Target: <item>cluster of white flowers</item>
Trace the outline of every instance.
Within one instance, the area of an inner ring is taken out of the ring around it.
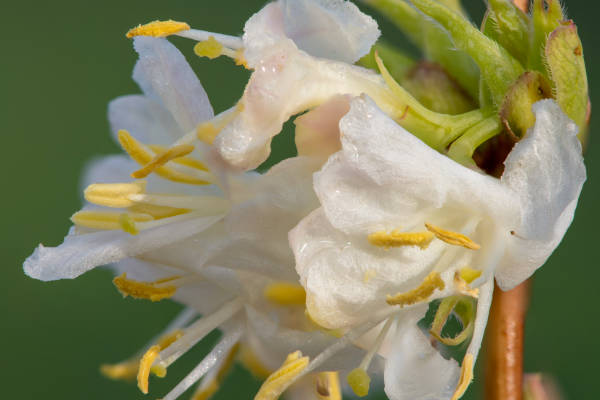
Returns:
[[[173,400],[201,379],[194,398],[204,399],[214,393],[235,356],[259,377],[267,378],[255,399],[275,399],[284,392],[293,398],[339,400],[346,384],[340,384],[339,374],[347,374],[348,385],[358,396],[368,394],[370,377],[383,376],[385,391],[391,400],[460,398],[468,386],[487,320],[495,278],[502,290],[517,286],[543,264],[561,240],[572,219],[585,174],[577,128],[552,99],[534,104],[535,124],[506,158],[504,174],[499,179],[462,165],[434,149],[400,125],[409,107],[419,113],[420,109],[404,97],[388,76],[352,64],[368,53],[380,34],[375,21],[344,0],[279,0],[267,5],[247,22],[242,38],[195,30],[180,22],[155,22],[130,31],[139,59],[132,75],[144,94],[116,98],[108,108],[113,135],[129,156],[115,155],[94,162],[88,169],[84,194],[88,204],[71,218],[74,225],[62,244],[54,249],[40,245],[23,265],[28,276],[43,280],[74,278],[97,266],[111,264],[118,275],[113,281],[122,294],[156,301],[170,297],[187,308],[151,345],[122,363],[102,366],[104,373],[113,378],[137,377],[139,388],[147,394],[149,374],[164,376],[167,367],[214,329],[222,330],[222,340],[163,400]],[[213,57],[225,54],[253,71],[243,95],[234,107],[215,116],[206,94],[183,55],[163,37],[172,34],[197,40],[196,54]],[[476,305],[465,318],[461,342],[471,339],[461,364],[444,353],[418,325],[435,299],[442,299],[431,332],[443,344],[452,340],[441,336],[441,329],[456,304]],[[291,116],[310,110],[295,120],[298,156],[280,162],[263,175],[250,171],[269,157],[271,140]],[[473,111],[464,129],[481,121]]]

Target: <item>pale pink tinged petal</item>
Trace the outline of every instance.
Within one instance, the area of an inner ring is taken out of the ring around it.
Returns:
[[[577,138],[577,127],[563,112],[553,100],[543,100],[533,105],[533,110],[536,116],[536,123],[521,141],[517,143],[505,162],[506,168],[501,181],[518,195],[521,203],[521,224],[507,227],[513,234],[509,240],[508,249],[496,274],[497,281],[500,287],[505,290],[511,289],[532,275],[534,271],[542,265],[558,245],[572,221],[579,196],[586,177],[586,171],[583,161],[581,144]]]
[[[243,37],[244,47],[244,55],[250,67],[254,67],[264,55],[265,50],[287,39],[284,29],[284,23],[282,10],[280,2],[273,2],[268,4],[262,9],[251,17],[245,24]]]
[[[299,155],[313,156],[326,159],[332,154],[341,149],[339,121],[350,109],[350,96],[337,95],[321,105],[299,117],[294,122],[296,126],[295,135],[295,139],[297,150]]]
[[[133,77],[147,96],[160,103],[171,113],[183,132],[189,132],[199,123],[213,117],[213,111],[206,93],[197,77],[179,50],[166,39],[140,36],[134,39],[134,46],[139,55],[139,59],[134,69]]]

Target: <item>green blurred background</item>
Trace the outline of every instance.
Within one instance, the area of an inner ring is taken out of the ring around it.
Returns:
[[[107,103],[116,96],[139,92],[130,77],[136,57],[129,40],[123,36],[127,29],[137,24],[160,18],[188,21],[193,27],[239,35],[246,19],[263,5],[263,0],[221,0],[217,2],[182,0],[106,1],[98,2],[68,0],[3,3],[0,43],[2,48],[0,125],[2,130],[2,228],[0,244],[3,260],[0,297],[0,337],[0,399],[140,399],[144,397],[134,386],[105,379],[98,372],[99,363],[119,361],[133,353],[170,320],[180,307],[169,302],[153,303],[122,299],[111,283],[111,273],[99,268],[73,281],[42,283],[25,277],[21,264],[38,243],[58,245],[70,226],[69,217],[81,204],[78,179],[85,163],[94,157],[120,151],[109,137],[106,115]],[[598,236],[600,185],[594,178],[600,172],[599,149],[595,142],[596,113],[592,118],[591,145],[586,157],[589,178],[582,195],[573,225],[559,249],[536,277],[526,336],[526,371],[551,372],[569,399],[596,399],[599,350],[597,345],[600,267],[594,251]],[[174,38],[199,75],[217,112],[230,107],[242,91],[248,74],[227,60],[203,61],[192,55],[192,42]],[[600,3],[573,0],[568,3],[568,15],[577,23],[584,46],[593,104],[600,104],[593,71],[600,65],[600,24],[596,23]],[[205,343],[170,369],[166,380],[153,380],[150,399],[162,395],[195,364],[216,337],[209,337]],[[251,399],[259,383],[238,367],[216,399]],[[470,1],[465,6],[478,22],[484,9],[482,1]],[[382,24],[384,35],[400,45],[403,38],[387,24]],[[480,372],[466,399],[481,399]],[[289,152],[289,139],[278,141],[279,156]]]

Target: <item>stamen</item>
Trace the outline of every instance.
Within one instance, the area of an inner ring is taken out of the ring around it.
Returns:
[[[121,208],[128,207],[134,203],[129,198],[130,195],[145,193],[146,181],[137,181],[130,183],[96,184],[89,185],[84,191],[84,198],[91,203],[108,207]]]
[[[140,362],[139,367],[137,378],[138,387],[142,393],[147,394],[149,386],[149,376],[152,364],[157,357],[160,351],[160,346],[154,345],[144,354]]]
[[[459,271],[459,275],[461,279],[470,284],[471,283],[476,279],[480,277],[483,271],[479,270],[473,269],[469,267],[464,267]]]
[[[133,235],[137,235],[139,232],[135,224],[135,222],[130,215],[126,213],[123,213],[119,215],[119,224],[122,230]]]
[[[123,213],[108,211],[90,211],[84,210],[76,213],[71,217],[71,221],[76,225],[94,229],[105,230],[116,230],[123,229]],[[153,221],[153,219],[151,215],[139,213],[127,213],[128,222],[132,223]]]
[[[149,163],[153,160],[153,153],[129,134],[126,130],[120,130],[118,133],[118,138],[121,145],[124,149],[134,161],[141,165],[145,165]],[[177,169],[165,165],[156,168],[153,172],[166,179],[176,182],[190,184],[205,185],[210,184],[210,177],[208,174],[202,175],[204,179],[199,178],[201,171],[196,171],[197,176],[179,171]]]
[[[210,36],[207,40],[198,42],[194,47],[195,54],[201,57],[206,57],[210,59],[216,58],[222,55],[223,53],[224,46],[215,39],[214,36]]]
[[[163,284],[177,278],[178,277],[172,277],[148,283],[136,281],[128,279],[126,273],[123,273],[122,275],[113,279],[113,283],[124,297],[130,296],[137,299],[147,299],[155,302],[163,299],[172,297],[175,294],[177,287],[173,285],[159,286],[159,284]]]
[[[233,49],[239,49],[243,47],[243,42],[240,37],[211,32],[201,30],[193,29],[182,31],[177,33],[178,36],[186,38],[200,42],[208,40],[211,36],[215,38],[218,42],[223,44],[223,45]]]
[[[482,271],[472,269],[467,266],[459,271],[456,271],[454,277],[454,283],[458,291],[463,294],[471,297],[476,298],[479,296],[479,288],[470,288],[469,284],[482,275]]]
[[[273,371],[268,368],[262,363],[253,350],[250,346],[242,344],[239,356],[239,360],[244,366],[248,370],[257,378],[263,380],[267,378]]]
[[[309,363],[309,357],[303,357],[301,351],[296,351],[296,352],[289,354],[280,368],[268,377],[259,390],[254,399],[255,400],[273,400],[278,399],[288,386],[287,384],[304,371],[307,367]]]
[[[399,293],[393,296],[388,295],[386,300],[389,305],[398,305],[402,306],[414,304],[425,300],[431,296],[436,289],[442,290],[445,288],[445,284],[438,272],[431,272],[423,281],[420,286],[410,291],[403,293]]]
[[[136,378],[138,372],[140,360],[136,358],[136,359],[127,360],[123,362],[115,364],[104,364],[100,366],[100,372],[105,376],[111,379],[116,380],[132,380]]]
[[[152,216],[156,220],[173,217],[179,215],[185,214],[192,211],[188,209],[176,208],[167,206],[163,206],[150,204],[134,204],[133,206],[129,207],[129,211],[136,213],[140,213]],[[133,200],[135,197],[132,197]]]
[[[199,124],[196,129],[196,134],[198,139],[207,144],[212,145],[216,137],[224,127],[230,123],[243,109],[243,103],[238,103],[237,105],[219,114],[209,121]]]
[[[454,393],[451,400],[456,400],[460,399],[467,389],[471,382],[473,378],[473,364],[474,358],[472,354],[468,353],[464,357],[461,369],[461,375],[458,384]]]
[[[206,376],[202,382],[196,393],[192,396],[192,400],[207,400],[217,392],[226,376],[233,365],[240,346],[236,343],[222,361],[221,365],[217,366],[213,369],[214,373],[210,376]]]
[[[171,210],[195,209],[200,210],[204,210],[218,214],[224,212],[229,208],[230,202],[225,198],[217,196],[201,196],[170,194],[140,194],[136,195],[131,195],[130,198],[133,202],[157,206],[164,206]],[[154,216],[155,212],[149,213]],[[136,204],[138,207],[140,204]]]
[[[178,157],[171,160],[174,163],[178,164],[197,169],[208,172],[209,170],[207,166],[203,163],[195,158],[183,156],[184,157]],[[155,153],[161,153],[167,151],[168,148],[164,146],[153,144],[147,146]]]
[[[435,235],[430,232],[419,232],[411,233],[401,232],[397,230],[394,230],[389,233],[383,231],[379,231],[368,235],[368,240],[372,245],[389,249],[390,247],[413,246],[418,246],[422,249],[426,249],[433,239]]]
[[[183,31],[191,29],[187,23],[170,20],[166,21],[158,21],[158,20],[143,25],[139,25],[136,27],[129,30],[126,35],[127,38],[132,38],[136,36],[141,36],[164,37]]]
[[[157,168],[162,166],[173,159],[185,156],[191,153],[194,149],[194,145],[178,145],[180,146],[175,146],[161,152],[154,156],[154,158],[142,168],[132,173],[131,176],[137,179],[143,178],[155,171]]]
[[[320,400],[342,400],[341,387],[340,389],[339,373],[336,371],[328,371],[326,372],[322,372],[317,375],[316,388],[317,394]]]
[[[480,245],[472,241],[471,239],[464,235],[459,233],[445,230],[427,223],[425,223],[426,228],[431,232],[439,239],[443,241],[452,245],[461,246],[472,250],[476,250],[480,249]]]
[[[473,300],[469,297],[465,296],[450,296],[441,302],[435,315],[430,332],[437,340],[446,345],[451,346],[456,346],[466,341],[472,334],[474,329],[475,309]],[[448,337],[442,337],[442,331],[450,315],[453,311],[460,318],[463,329],[459,334],[452,338]]]
[[[304,305],[306,300],[306,293],[303,287],[297,284],[293,284],[285,282],[279,282],[273,283],[265,287],[264,291],[264,295],[267,300],[273,303],[284,306],[297,305]]]

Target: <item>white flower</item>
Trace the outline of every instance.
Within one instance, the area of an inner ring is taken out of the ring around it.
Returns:
[[[390,399],[445,399],[462,394],[469,382],[487,319],[494,277],[502,289],[510,289],[527,278],[544,263],[561,240],[571,221],[586,174],[576,127],[551,99],[534,104],[536,124],[513,149],[505,162],[505,170],[500,180],[466,168],[427,146],[388,117],[366,95],[352,101],[350,111],[340,122],[342,150],[331,156],[322,170],[315,174],[314,186],[321,205],[290,232],[290,242],[296,257],[297,269],[307,293],[307,310],[315,321],[328,328],[353,328],[389,318],[392,309],[398,321],[395,334],[389,334],[389,347],[380,351],[387,359],[385,370],[385,389]],[[423,303],[461,293],[473,294],[480,288],[473,338],[464,359],[462,373],[454,360],[445,360],[432,346],[415,325],[427,310]]]
[[[321,163],[309,157],[299,157],[282,162],[263,175],[225,172],[218,160],[211,159],[211,149],[185,135],[213,115],[209,101],[200,83],[180,52],[165,39],[140,37],[135,39],[135,47],[140,57],[134,71],[134,78],[145,94],[117,98],[109,105],[109,118],[114,135],[135,162],[119,154],[93,162],[86,175],[85,197],[90,203],[72,217],[74,225],[62,244],[55,248],[39,246],[25,262],[24,269],[29,276],[46,281],[75,277],[97,266],[112,264],[119,276],[113,281],[122,294],[156,301],[170,297],[186,306],[186,310],[144,349],[122,363],[103,366],[104,374],[116,378],[137,377],[140,389],[147,393],[149,372],[163,377],[167,367],[214,329],[221,329],[224,333],[220,342],[164,399],[174,399],[205,375],[197,391],[198,396],[209,394],[231,363],[236,352],[240,353],[242,361],[258,375],[277,369],[287,354],[299,349],[310,356],[318,353],[333,341],[334,337],[321,331],[304,314],[305,291],[299,284],[287,238],[288,231],[318,205],[312,186],[312,174]],[[317,399],[312,376],[292,391],[308,391]],[[316,375],[334,391],[338,375]],[[345,356],[359,357],[360,351],[356,348]],[[334,360],[331,369],[338,369],[344,364]],[[132,179],[130,174],[136,175],[146,180]]]

